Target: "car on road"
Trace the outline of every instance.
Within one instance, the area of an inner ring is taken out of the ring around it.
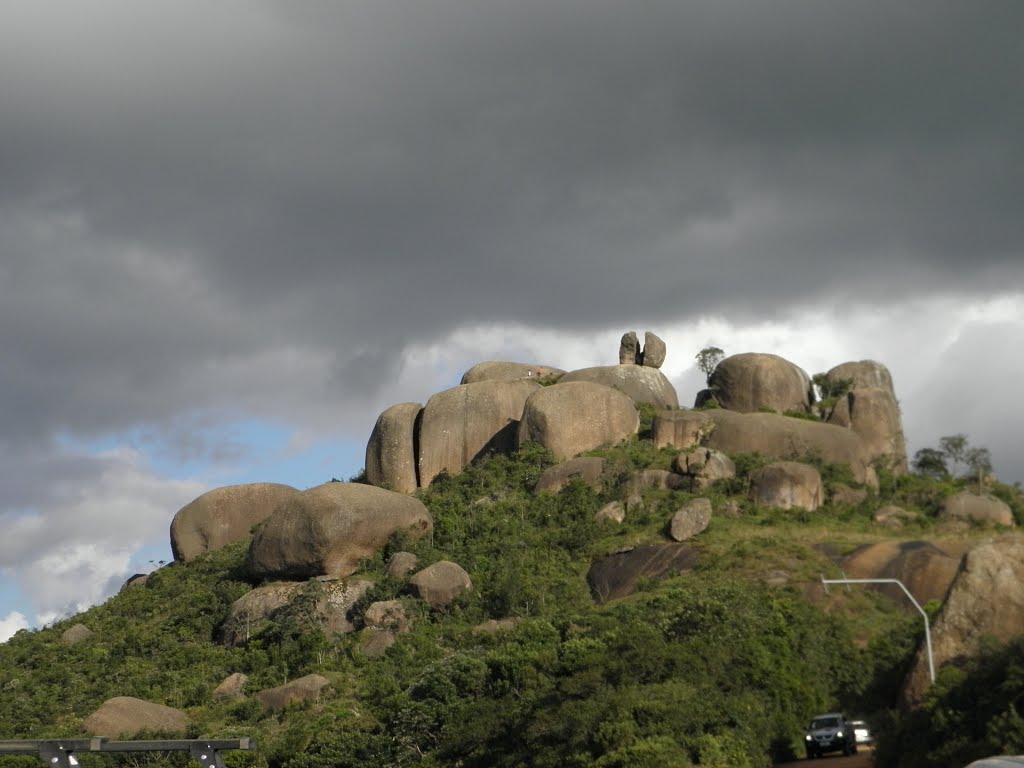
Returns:
[[[853,728],[855,736],[855,740],[858,745],[863,744],[869,744],[873,742],[874,738],[867,723],[863,720],[853,720],[850,724]]]
[[[857,744],[855,732],[852,723],[841,713],[833,712],[817,715],[812,718],[808,726],[805,736],[805,745],[808,759],[814,759],[828,752],[841,751],[845,755],[857,754]]]

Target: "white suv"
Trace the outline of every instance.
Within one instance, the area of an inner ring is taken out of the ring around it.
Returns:
[[[853,725],[840,713],[826,713],[815,716],[809,724],[805,737],[805,743],[808,759],[813,759],[825,753],[835,751],[842,751],[844,755],[857,754],[857,745]]]

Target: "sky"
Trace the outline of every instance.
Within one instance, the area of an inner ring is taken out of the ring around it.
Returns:
[[[991,450],[1000,479],[1024,482],[1023,416],[1016,389],[1024,379],[1024,46],[1024,3],[999,1],[764,0],[303,0],[91,0],[0,0],[0,526],[0,640],[21,628],[42,626],[110,597],[128,577],[170,558],[168,526],[179,507],[217,486],[265,480],[304,488],[359,473],[373,421],[392,403],[427,400],[481,360],[516,360],[570,369],[616,363],[622,333],[652,331],[667,341],[666,373],[687,405],[703,383],[693,357],[702,347],[780,354],[813,374],[848,360],[878,359],[892,370],[911,452],[958,431]]]

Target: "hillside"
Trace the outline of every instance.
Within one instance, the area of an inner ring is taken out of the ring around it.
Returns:
[[[859,482],[849,465],[829,462],[813,451],[794,457],[820,474],[825,496],[814,510],[763,505],[751,491],[755,476],[772,461],[755,453],[732,453],[736,473],[702,486],[681,484],[679,448],[656,446],[654,420],[664,410],[640,404],[637,433],[618,445],[584,451],[605,461],[597,480],[571,479],[557,492],[536,492],[537,481],[556,461],[550,449],[530,441],[513,451],[487,452],[454,474],[443,469],[413,495],[430,511],[432,531],[420,539],[397,533],[341,583],[369,583],[348,611],[352,624],[341,631],[324,623],[325,595],[334,582],[312,577],[265,621],[254,623],[235,644],[227,642],[234,606],[263,582],[253,579],[247,539],[160,569],[100,606],[39,631],[19,633],[0,649],[0,738],[80,736],[90,715],[111,697],[129,696],[184,711],[189,737],[256,737],[258,751],[225,753],[230,768],[326,768],[336,766],[763,766],[802,755],[803,725],[810,714],[836,708],[870,718],[880,734],[879,765],[958,765],[995,751],[1024,749],[1024,730],[1014,705],[1024,690],[1012,646],[993,644],[973,659],[945,666],[918,710],[903,709],[900,695],[922,637],[921,618],[904,603],[874,588],[823,589],[820,577],[836,577],[873,544],[928,546],[948,558],[1007,530],[941,516],[944,500],[972,487],[973,481],[891,471],[891,463],[875,462],[876,483]],[[419,567],[454,561],[471,576],[472,588],[433,608],[389,564],[396,553],[414,554]],[[676,512],[703,498],[713,511],[705,528],[679,542],[672,536]],[[259,693],[312,674],[325,678],[309,700],[278,704]],[[987,490],[1007,503],[1017,525],[1024,521],[1024,500],[1018,490],[990,479]],[[648,570],[627,558],[643,551],[677,558],[672,569]],[[393,632],[384,646],[369,607],[390,606]],[[239,672],[249,678],[238,694],[214,695],[221,682]],[[627,585],[613,596],[598,575],[608,566]],[[598,514],[617,501],[625,512],[621,520]],[[154,764],[183,764],[181,754],[148,758]],[[908,513],[893,523],[878,512],[894,506]],[[80,623],[92,633],[72,642],[66,632]],[[83,755],[85,767],[118,758]],[[1,765],[34,765],[28,758],[4,758]],[[771,416],[798,425],[807,418]],[[926,606],[938,616],[941,599]]]

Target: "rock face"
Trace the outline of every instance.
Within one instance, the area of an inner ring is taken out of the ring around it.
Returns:
[[[518,444],[534,441],[551,450],[557,460],[566,460],[581,452],[621,442],[636,432],[639,426],[639,417],[633,402],[628,396],[607,386],[584,381],[573,381],[539,389],[527,400],[518,431]]]
[[[877,481],[869,464],[869,455],[860,437],[850,430],[819,422],[767,413],[740,414],[720,409],[705,411],[715,424],[713,431],[705,438],[704,445],[730,455],[741,453],[758,453],[766,457],[783,460],[799,459],[809,452],[819,454],[824,461],[849,465],[857,482],[874,485]]]
[[[545,379],[552,378],[556,379],[566,372],[561,369],[544,364],[495,361],[489,361],[477,364],[464,373],[460,383],[469,384],[484,381],[509,381]]]
[[[279,505],[254,537],[247,558],[247,570],[256,579],[303,580],[323,574],[342,578],[355,572],[361,560],[369,557],[386,544],[393,533],[404,532],[416,539],[432,531],[432,518],[422,502],[409,496],[368,485],[330,482],[293,495]]]
[[[252,636],[260,631],[301,594],[308,584],[300,582],[286,582],[258,587],[245,594],[232,605],[221,629],[221,640],[225,645],[234,646],[247,642]],[[316,606],[317,618],[327,635],[348,633],[356,629],[348,616],[351,609],[373,584],[371,580],[354,578],[343,580],[322,582]]]
[[[649,403],[660,409],[678,409],[678,397],[674,387],[668,379],[660,370],[642,365],[621,365],[591,367],[568,372],[561,378],[556,386],[562,386],[571,382],[590,382],[610,387],[624,393],[637,403]]]
[[[366,480],[371,484],[401,493],[411,493],[418,488],[416,452],[416,425],[423,406],[418,403],[401,403],[386,409],[378,418],[367,444],[365,459]]]
[[[817,509],[822,503],[824,492],[820,474],[815,467],[797,462],[777,462],[768,465],[755,472],[751,478],[751,497],[757,503],[765,506],[783,509],[799,508],[810,511]]]
[[[864,442],[870,459],[885,457],[891,459],[894,472],[905,472],[907,468],[906,447],[899,404],[896,397],[890,372],[882,363],[866,360],[844,363],[829,370],[825,376],[832,382],[847,380],[851,382],[851,391],[838,402],[829,417],[829,423],[850,428],[860,436]]]
[[[715,423],[707,413],[699,411],[686,411],[672,410],[659,412],[654,416],[653,427],[653,438],[656,449],[671,446],[684,450],[698,445],[715,429]]]
[[[710,500],[703,498],[698,498],[690,501],[674,514],[669,525],[669,532],[672,539],[682,542],[694,537],[705,530],[710,522],[712,514],[712,506]]]
[[[620,342],[619,359],[619,364],[640,364],[642,359],[642,354],[638,337],[635,331],[631,331],[624,334]]]
[[[557,493],[573,480],[578,478],[596,490],[600,488],[602,483],[602,475],[605,465],[605,459],[597,457],[577,457],[550,467],[543,472],[534,488],[534,493],[546,492]]]
[[[1019,536],[1010,536],[1002,539],[981,543],[968,552],[932,629],[932,643],[936,672],[942,666],[975,656],[979,651],[984,637],[1002,643],[1024,633],[1024,540]],[[926,649],[920,648],[904,688],[904,701],[912,706],[920,704],[929,683]]]
[[[687,479],[676,473],[665,470],[652,469],[638,470],[630,477],[627,486],[627,495],[637,494],[644,489],[681,490],[686,489],[689,485]]]
[[[626,513],[624,505],[619,501],[611,501],[595,513],[595,520],[599,522],[608,522],[616,524],[620,524],[625,521]]]
[[[228,544],[248,538],[253,527],[267,518],[280,503],[299,491],[290,486],[271,483],[255,483],[217,488],[202,495],[179,510],[173,518],[170,529],[171,547],[175,560],[188,561],[206,552],[216,550]]]
[[[61,643],[68,646],[74,645],[91,637],[94,633],[83,624],[78,623],[65,631],[61,636]]]
[[[243,695],[245,687],[248,681],[248,676],[243,673],[236,672],[230,675],[221,682],[212,692],[212,696],[218,698],[239,698]]]
[[[830,381],[851,380],[853,389],[870,389],[875,388],[885,390],[895,398],[895,392],[892,377],[887,367],[877,361],[869,360],[846,362],[832,368],[825,375]]]
[[[717,450],[705,448],[697,448],[676,456],[675,465],[680,473],[689,479],[690,486],[699,489],[706,488],[718,480],[735,478],[736,472],[735,463],[725,454]]]
[[[415,570],[418,564],[418,559],[415,554],[408,552],[395,552],[389,559],[385,569],[386,574],[391,578],[402,579]]]
[[[811,399],[811,381],[807,373],[794,364],[776,355],[756,353],[744,353],[724,358],[710,375],[710,385],[720,405],[729,410],[746,413],[753,412],[766,407],[781,413],[787,410],[809,412]]]
[[[448,561],[439,561],[415,574],[410,580],[410,584],[416,594],[433,608],[442,608],[447,606],[465,591],[472,589],[473,585],[468,574],[458,564]]]
[[[317,701],[323,688],[330,685],[330,681],[323,676],[312,674],[297,679],[278,687],[267,689],[257,692],[256,696],[266,709],[277,712],[283,711],[290,704],[296,702],[313,702]]]
[[[1010,507],[1003,501],[993,496],[962,492],[949,497],[944,501],[941,515],[942,519],[957,519],[968,520],[984,524],[1008,526],[1014,526],[1013,514]]]
[[[900,580],[922,606],[930,600],[940,600],[944,599],[960,567],[961,557],[957,554],[952,554],[927,541],[916,540],[910,541],[888,540],[862,546],[841,560],[843,570],[849,578],[891,578]],[[875,588],[889,596],[901,609],[911,612],[916,610],[897,585],[876,585]]]
[[[455,475],[477,457],[489,452],[510,453],[516,448],[516,428],[528,397],[542,388],[537,382],[529,380],[510,381],[495,381],[491,380],[461,385],[434,395],[428,401],[422,413],[419,433],[418,476],[421,487],[426,487],[443,469]]]
[[[666,346],[664,341],[660,337],[649,331],[645,333],[645,340],[641,363],[645,366],[660,369],[666,358]]]
[[[115,697],[106,701],[83,721],[83,726],[86,732],[95,736],[107,736],[113,738],[130,738],[144,731],[171,734],[184,734],[187,727],[187,719],[184,713],[177,709],[131,697]]]
[[[412,623],[406,612],[402,603],[398,600],[376,602],[370,605],[364,614],[364,622],[369,627],[389,631],[395,634],[400,634],[409,631]]]
[[[626,596],[635,592],[638,581],[643,578],[660,580],[692,570],[698,559],[698,551],[686,543],[643,546],[601,558],[592,565],[586,577],[595,601],[601,602]]]

